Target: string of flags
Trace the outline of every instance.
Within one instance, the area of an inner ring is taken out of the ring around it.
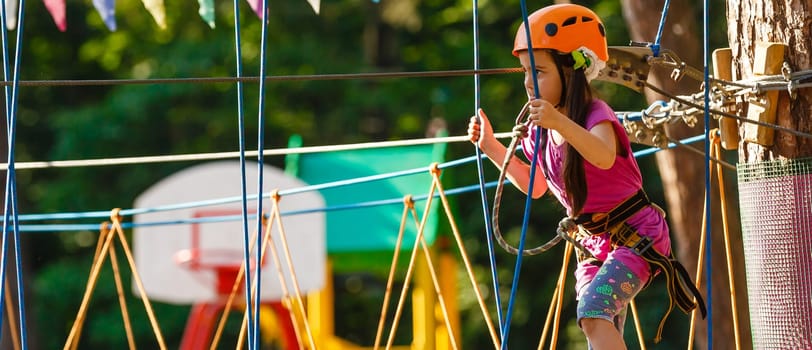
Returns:
[[[43,0],[44,5],[50,14],[57,28],[64,33],[67,29],[66,6],[65,0]],[[115,0],[92,0],[93,5],[101,17],[107,28],[111,31],[117,30],[115,11]],[[161,29],[167,29],[164,0],[141,0],[147,10]],[[211,28],[215,28],[215,21],[214,0],[198,0],[199,8],[198,12],[201,17]],[[6,26],[8,30],[14,30],[17,26],[17,22],[18,0],[5,0],[6,20]],[[253,11],[260,19],[264,18],[262,8],[263,4],[263,0],[246,0]],[[319,13],[320,5],[320,0],[307,0],[317,15]]]

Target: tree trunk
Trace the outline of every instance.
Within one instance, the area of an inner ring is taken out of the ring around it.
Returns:
[[[657,154],[657,162],[663,184],[672,239],[672,246],[678,258],[695,279],[703,220],[705,171],[704,157],[694,152],[679,147]],[[731,308],[731,296],[728,279],[725,248],[717,181],[713,175],[711,222],[712,257],[712,301],[713,347],[730,348],[735,338]],[[702,69],[701,22],[695,18],[696,9],[694,3],[686,0],[673,0],[670,5],[660,44],[663,49],[671,50],[690,66]],[[737,295],[738,319],[742,348],[750,348],[749,322],[747,307],[739,218],[737,207],[738,199],[730,189],[735,188],[728,172],[726,176],[727,213],[730,230],[730,242]],[[654,42],[660,18],[663,8],[663,1],[639,0],[623,0],[622,5],[632,41]],[[660,67],[652,69],[649,78],[650,83],[674,94],[685,95],[701,91],[700,83],[686,77],[676,82],[669,78],[671,72]],[[682,123],[669,124],[667,131],[669,137],[677,140],[702,134],[702,121],[692,128]],[[704,350],[707,346],[706,320],[697,319],[694,347]],[[669,99],[647,89],[646,96],[649,102]],[[706,284],[703,280],[701,288],[707,299]]]
[[[812,211],[807,207],[811,197],[812,176],[809,172],[763,175],[776,170],[795,169],[795,164],[807,164],[812,153],[812,139],[808,136],[812,131],[812,88],[792,90],[793,98],[787,89],[777,93],[774,123],[784,128],[803,132],[806,137],[779,130],[773,130],[772,144],[751,142],[752,124],[739,123],[740,142],[738,147],[740,179],[744,228],[748,265],[754,265],[750,275],[753,328],[753,343],[755,347],[783,348],[790,347],[809,348],[812,338],[808,287],[810,275],[806,262],[812,249],[809,239]],[[727,2],[728,39],[732,53],[734,79],[750,79],[757,73],[773,75],[781,72],[765,72],[758,68],[763,60],[758,59],[757,48],[765,43],[779,43],[785,45],[783,61],[775,60],[778,68],[783,67],[794,72],[812,69],[812,1],[808,0],[732,0]],[[738,103],[743,107],[738,115],[745,116],[755,115],[752,103],[746,104],[752,99],[765,97],[749,95]],[[785,246],[790,250],[785,252],[770,248]],[[804,163],[782,161],[805,158]],[[758,170],[755,176],[750,177],[750,169]],[[793,237],[801,237],[802,241],[792,242]],[[787,329],[793,331],[782,336]],[[780,276],[773,280],[768,276]]]
[[[727,2],[728,37],[733,54],[733,66],[734,74],[745,79],[752,77],[755,48],[757,42],[776,42],[785,44],[788,48],[785,53],[785,60],[793,71],[809,70],[812,65],[812,16],[808,15],[812,7],[810,0],[741,0]],[[779,130],[775,132],[773,146],[764,147],[754,143],[742,142],[739,149],[740,161],[750,162],[783,158],[793,159],[812,155],[812,139],[797,136]],[[807,88],[796,90],[797,97],[793,100],[786,91],[779,94],[776,124],[787,128],[809,133],[812,129],[812,90]]]

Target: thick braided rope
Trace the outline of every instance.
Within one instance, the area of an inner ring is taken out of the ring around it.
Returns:
[[[498,244],[506,251],[514,255],[519,255],[519,249],[509,244],[504,238],[500,231],[498,222],[501,199],[507,172],[507,168],[516,150],[519,140],[528,136],[528,122],[523,120],[527,112],[529,105],[529,101],[523,107],[516,118],[516,125],[513,129],[513,134],[511,142],[508,146],[497,183],[493,207],[492,224],[494,237]],[[557,235],[546,243],[535,248],[525,249],[520,253],[524,256],[537,255],[548,250],[564,239],[571,243],[577,248],[583,251],[584,249],[573,237],[578,229],[577,225],[569,218],[565,218],[559,224],[557,230]]]

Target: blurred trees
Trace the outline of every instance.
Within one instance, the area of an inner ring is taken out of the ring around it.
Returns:
[[[236,83],[175,82],[136,85],[26,86],[20,88],[16,151],[16,162],[235,151],[239,141]],[[269,2],[267,68],[270,76],[469,69],[474,67],[471,2],[347,0],[323,3],[317,16],[305,1]],[[161,31],[139,1],[118,2],[118,31],[109,33],[90,3],[68,2],[68,31],[59,33],[41,3],[27,3],[23,34],[21,80],[86,80],[227,77],[236,75],[233,3],[217,2],[215,30],[197,16],[197,2],[165,2],[169,28]],[[438,120],[445,121],[451,135],[462,135],[475,108],[473,76],[408,78],[274,81],[267,83],[265,99],[265,149],[285,147],[291,134],[302,134],[306,146],[419,138]],[[61,348],[75,316],[90,266],[97,232],[23,234],[28,283],[29,326],[40,349]],[[191,164],[161,163],[132,166],[17,170],[20,213],[82,212],[131,207],[134,197],[157,180]],[[537,344],[560,264],[562,246],[542,255],[524,259],[511,328],[511,348],[531,348]],[[483,3],[479,5],[479,45],[482,69],[518,66],[510,51],[521,14],[518,0]],[[82,348],[124,348],[126,340],[108,271],[104,271],[91,306]],[[525,98],[519,74],[481,76],[481,103],[499,131],[508,131]],[[491,286],[481,201],[477,192],[453,197],[456,216],[483,286]],[[259,75],[261,21],[240,1],[243,76]],[[551,238],[563,211],[549,198],[533,202],[528,231],[528,247],[540,244]],[[465,349],[489,343],[487,332],[471,292],[463,289],[459,292]],[[604,17],[610,45],[626,45],[629,36],[617,1],[582,1]],[[526,197],[509,187],[502,198],[502,230],[510,242],[518,242]],[[158,303],[156,310],[169,347],[177,347],[188,308]],[[664,309],[665,291],[655,286],[641,294],[638,303],[644,311],[644,335],[649,339]],[[644,98],[622,87],[596,83],[600,95],[619,111],[645,109]],[[243,84],[246,149],[256,149],[258,84]],[[565,296],[560,347],[582,348],[584,339],[574,322],[573,296],[569,287]],[[497,248],[496,257],[503,301],[507,307],[515,258]],[[478,183],[474,166],[447,169],[443,178],[446,189]],[[672,315],[661,348],[683,347],[687,319]],[[129,300],[139,346],[155,343],[137,300]],[[659,203],[663,197],[658,171],[651,159],[640,159],[648,190]],[[474,155],[472,144],[449,144],[447,160]],[[484,175],[489,182],[498,176],[488,163]],[[265,161],[281,167],[284,159],[270,157]],[[626,331],[630,344],[636,343],[633,327]],[[551,2],[530,4],[529,12]]]

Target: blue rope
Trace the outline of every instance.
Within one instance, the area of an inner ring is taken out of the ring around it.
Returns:
[[[411,175],[428,171],[429,167],[423,167],[412,169],[346,180],[342,180],[321,184],[281,190],[279,194],[283,196],[334,188],[343,186]],[[239,202],[242,196],[229,197],[146,208],[138,208],[122,209],[120,213],[123,216],[204,207]],[[23,214],[18,216],[19,222],[33,221],[56,220],[86,219],[103,218],[109,217],[109,210],[105,211],[73,212],[38,214]],[[98,223],[91,224],[23,225],[21,232],[74,231],[85,230],[94,231],[98,229]],[[437,168],[446,169],[475,161],[476,155],[463,158],[439,164]],[[657,147],[650,147],[633,153],[637,158],[653,154],[663,150]],[[688,144],[705,140],[705,134],[682,139],[679,143]],[[197,221],[171,221],[177,224],[198,222]],[[259,195],[249,195],[247,200],[256,200]],[[668,144],[667,148],[675,148],[678,144],[673,142]],[[263,194],[261,198],[269,198],[271,194]],[[398,203],[402,203],[402,198],[395,199]],[[124,228],[133,227],[123,223]],[[64,227],[65,229],[59,229],[55,227]],[[54,226],[53,230],[47,229]]]
[[[262,193],[264,178],[263,153],[265,134],[265,120],[264,116],[265,102],[265,89],[267,34],[268,15],[267,6],[267,0],[262,0],[262,11],[261,42],[259,82],[258,121],[258,153],[257,157],[258,169],[258,179],[257,192]],[[254,300],[254,324],[256,328],[253,334],[254,349],[260,349],[260,331],[259,324],[261,297],[262,260],[262,249],[264,236],[263,223],[263,217],[257,214],[257,233],[255,250],[256,272],[256,290]],[[257,213],[263,213],[262,200],[257,200]],[[246,259],[246,266],[251,266],[247,264]]]
[[[248,226],[246,173],[245,144],[245,135],[243,93],[242,70],[240,23],[240,17],[239,0],[234,0],[233,4],[235,27],[235,49],[236,59],[237,95],[239,142],[241,181],[242,227],[244,242],[244,260],[246,263],[250,261],[250,252],[249,250],[250,242]],[[247,317],[247,332],[248,346],[249,350],[258,350],[250,340],[254,338],[255,326],[252,307],[246,307]],[[250,273],[245,273],[245,298],[246,305],[251,305],[251,280]]]
[[[523,251],[525,242],[531,206],[535,175],[539,156],[538,154],[540,143],[541,128],[536,125],[535,130],[534,149],[530,167],[530,176],[528,186],[527,196],[519,244],[517,248],[519,252]],[[507,350],[508,338],[520,272],[523,255],[518,253],[516,261],[509,302],[502,333],[503,337],[501,347],[502,350]],[[539,98],[540,94],[535,72],[535,62],[532,45],[529,20],[526,5],[526,0],[521,0],[521,8],[527,42],[530,64],[530,72],[525,72],[525,74],[531,74],[534,90],[535,98]]]
[[[503,338],[503,329],[504,321],[502,313],[500,290],[498,275],[496,268],[496,261],[493,242],[492,225],[485,186],[484,171],[482,157],[482,153],[479,147],[475,144],[475,148],[477,163],[477,168],[480,187],[480,195],[483,209],[489,258],[497,316],[499,324],[500,337]],[[478,13],[478,0],[473,0],[473,7],[474,71],[480,70],[480,63]],[[481,106],[481,93],[480,74],[474,74],[475,87],[475,103],[474,114],[479,120],[479,110]]]
[[[704,82],[704,122],[705,144],[705,207],[707,208],[705,220],[706,226],[705,256],[706,262],[706,294],[707,316],[706,320],[707,324],[707,348],[712,350],[712,292],[712,246],[711,231],[712,227],[711,214],[710,147],[710,113],[709,109],[710,103],[709,63],[709,4],[708,0],[704,0],[703,5],[703,23],[704,27],[703,40]]]
[[[655,38],[655,42],[650,46],[652,52],[655,57],[659,56],[661,38],[667,16],[668,8],[669,10],[670,0],[665,0],[658,29],[657,34]]]
[[[5,295],[6,282],[7,240],[7,224],[9,217],[8,203],[9,199],[10,187],[9,179],[14,180],[12,174],[14,174],[13,163],[9,161],[9,166],[7,170],[7,181],[5,189],[5,205],[4,203],[5,212],[3,226],[2,245],[0,253],[0,295]],[[9,81],[9,65],[6,22],[6,10],[5,6],[0,6],[0,27],[2,27],[2,53],[4,68],[3,73],[4,77],[3,81]],[[8,136],[12,129],[10,104],[11,98],[11,85],[5,85],[4,90],[6,123]],[[0,298],[0,310],[5,310],[5,298]],[[4,317],[0,317],[0,329],[2,329]],[[15,216],[15,222],[19,221]],[[10,198],[14,201],[14,196]],[[1,339],[3,334],[0,334]]]
[[[386,205],[402,204],[402,197],[355,203],[351,204],[327,206],[328,207],[302,209],[279,212],[283,216],[299,215],[320,212],[348,210]],[[139,227],[148,227],[172,225],[183,225],[199,223],[210,223],[242,220],[242,215],[227,215],[225,216],[204,217],[164,221],[133,223],[122,223],[122,228],[127,229]],[[20,232],[36,233],[51,232],[86,231],[94,231],[98,229],[98,223],[91,224],[33,224],[20,226]],[[81,213],[57,213],[53,214],[31,214],[19,216],[20,221],[26,221],[28,217],[36,216],[38,220],[48,220],[51,216],[61,219],[68,219],[86,217]],[[180,208],[200,207],[200,202],[156,208],[121,210],[131,213],[136,212],[145,213],[161,211],[165,211],[167,207]],[[450,189],[444,192],[448,195],[454,195],[471,192],[480,189],[480,184]],[[638,158],[656,153],[664,149],[652,147],[632,153],[634,157]],[[705,135],[699,135],[681,140],[680,144],[689,144],[705,140]],[[311,185],[298,189],[283,190],[278,193],[283,196],[293,191],[300,192],[306,192],[303,190],[312,190]],[[207,201],[205,203],[233,203],[241,198],[230,198],[232,199]],[[474,157],[467,158],[439,165],[439,169],[446,168],[452,163],[461,163],[461,161],[470,161]],[[423,195],[412,197],[416,202],[426,200],[428,195]],[[492,188],[496,186],[496,181],[485,183],[485,188]],[[668,148],[674,148],[679,145],[673,142],[668,144]],[[255,219],[256,214],[251,214],[248,218]]]
[[[6,305],[3,296],[6,290],[7,251],[9,214],[13,217],[13,234],[15,254],[18,306],[20,326],[20,340],[22,349],[27,349],[27,330],[25,316],[24,296],[21,255],[19,222],[18,217],[14,160],[15,148],[16,129],[19,83],[19,76],[22,46],[22,38],[25,1],[21,0],[18,9],[18,22],[16,40],[16,49],[14,65],[14,73],[10,100],[8,86],[5,90],[6,113],[8,140],[8,165],[5,189],[5,194],[3,231],[2,254],[0,266],[0,309]],[[2,31],[4,70],[4,80],[8,81],[9,62],[7,53],[8,49],[6,38],[7,34],[5,27],[6,14],[3,8],[2,13]]]

